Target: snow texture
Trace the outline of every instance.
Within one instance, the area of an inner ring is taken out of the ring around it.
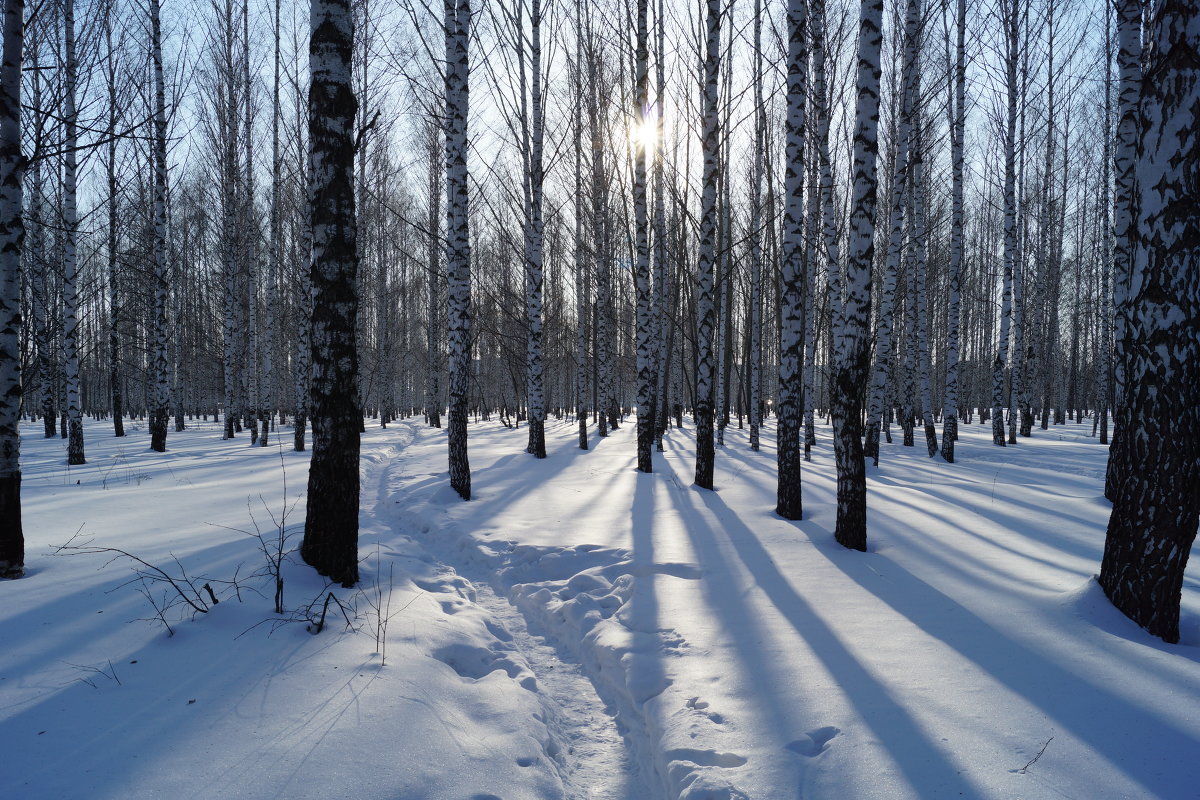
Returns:
[[[693,429],[672,429],[650,475],[635,470],[634,425],[625,425],[581,452],[574,420],[550,421],[545,461],[524,455],[525,433],[486,422],[471,425],[474,500],[461,502],[445,476],[446,433],[409,420],[367,430],[362,443],[361,584],[353,590],[327,586],[296,558],[284,565],[285,605],[295,617],[331,590],[345,604],[353,629],[334,605],[320,634],[272,615],[270,579],[251,577],[264,561],[253,522],[269,535],[285,508],[292,545],[299,543],[308,454],[223,439],[220,424],[193,422],[165,454],[146,451],[146,431],[132,422],[128,439],[111,438],[106,422],[89,423],[90,461],[66,468],[64,444],[27,423],[22,451],[28,577],[0,583],[0,688],[1,798],[281,797],[610,799],[1191,797],[1200,783],[1200,582],[1185,579],[1181,645],[1165,646],[1114,611],[1095,582],[1109,506],[1101,497],[1106,451],[1071,424],[1003,450],[993,449],[986,426],[964,425],[953,465],[895,445],[868,478],[871,552],[848,551],[833,542],[835,486],[828,428],[821,427],[804,483],[806,520],[790,523],[774,515],[774,423],[764,424],[761,454],[748,450],[747,432],[731,425],[717,459],[714,493],[692,488]],[[212,585],[221,602],[204,614],[167,613],[176,635],[169,637],[135,583],[128,559],[50,553],[80,528],[94,546],[119,548]],[[385,666],[377,643],[374,604],[391,593]]]

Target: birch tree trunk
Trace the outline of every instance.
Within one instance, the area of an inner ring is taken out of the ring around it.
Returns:
[[[870,316],[871,294],[870,276],[874,253],[874,222],[877,188],[876,169],[878,138],[882,0],[861,0],[857,56],[856,102],[852,171],[852,190],[845,283],[844,317],[835,328],[835,359],[831,403],[837,473],[837,512],[835,539],[845,547],[865,551],[867,541],[865,472],[861,439],[862,396],[869,366],[869,344],[867,330]]]
[[[832,166],[830,154],[830,98],[827,75],[828,47],[825,0],[813,0],[810,5],[810,27],[812,39],[813,87],[811,94],[815,116],[815,149],[818,161],[821,216],[821,237],[817,247],[819,254],[817,262],[809,265],[811,276],[807,284],[815,290],[816,263],[823,263],[826,271],[826,305],[829,319],[840,319],[843,315],[840,274],[841,270]],[[805,425],[805,456],[810,459],[809,448],[815,444],[815,422],[812,410],[816,402],[814,398],[807,402]],[[818,323],[815,305],[809,311],[814,325]],[[812,341],[813,350],[811,361],[815,362],[815,336]]]
[[[293,381],[293,388],[296,413],[294,424],[293,447],[295,451],[304,451],[306,447],[306,430],[309,417],[311,393],[312,322],[313,304],[310,270],[301,268],[299,278],[297,313],[298,318]],[[299,222],[301,243],[296,254],[298,260],[302,255],[311,259],[312,247],[311,219]]]
[[[804,0],[789,0],[787,8],[787,74],[786,83],[784,208],[781,252],[779,374],[777,421],[777,514],[788,520],[802,520],[801,453],[801,424],[804,299],[804,216],[806,204],[803,188],[804,166],[804,140],[807,58],[805,37],[807,21],[807,8]]]
[[[882,291],[875,329],[875,363],[871,378],[867,410],[865,455],[872,458],[876,467],[879,462],[879,428],[884,409],[889,365],[893,358],[894,311],[898,273],[904,245],[905,210],[912,190],[909,179],[909,155],[916,90],[916,78],[921,12],[921,0],[908,0],[906,8],[903,61],[891,191],[890,224]]]
[[[23,234],[22,261],[28,274],[33,316],[33,331],[37,352],[37,365],[38,405],[43,417],[44,438],[54,438],[57,434],[56,394],[54,390],[55,374],[55,361],[52,347],[51,296],[47,282],[48,262],[46,256],[43,191],[41,160],[35,160],[28,168],[29,211],[27,219],[23,220]],[[29,65],[34,115],[43,107],[43,100],[38,38],[33,27],[30,32],[28,46],[24,50],[25,59]],[[35,116],[33,123],[33,145],[35,149],[40,146],[44,127],[41,120]]]
[[[950,294],[947,321],[946,376],[943,406],[943,432],[941,448],[942,457],[949,463],[953,463],[958,420],[958,377],[961,287],[964,233],[963,185],[964,175],[963,140],[965,132],[965,102],[966,68],[965,54],[966,0],[957,0],[956,40],[953,73],[948,102],[952,183],[949,279]]]
[[[276,308],[280,270],[283,262],[282,201],[282,160],[280,143],[281,29],[281,0],[275,0],[273,11],[273,28],[274,32],[271,119],[271,185],[269,217],[269,240],[266,244],[268,254],[264,328],[268,339],[263,361],[263,385],[260,403],[263,412],[260,419],[261,429],[259,444],[265,448],[268,444],[270,424],[276,407],[274,373],[277,356]]]
[[[23,60],[24,0],[4,0],[3,39],[0,45],[0,518],[5,522],[0,527],[0,578],[18,578],[23,574],[24,546],[20,493],[19,429],[22,388],[20,340],[22,331],[20,278],[22,245],[24,236],[22,183],[25,161],[21,151],[21,75]]]
[[[1123,388],[1124,444],[1130,457],[1117,468],[1116,496],[1108,526],[1099,583],[1117,608],[1154,635],[1174,644],[1179,638],[1179,606],[1185,569],[1200,519],[1200,210],[1193,193],[1200,180],[1200,39],[1200,4],[1195,0],[1165,0],[1156,6],[1147,37],[1148,49],[1139,113],[1144,126],[1136,161],[1136,231],[1129,232],[1125,246],[1132,244],[1127,323],[1122,347],[1127,367]]]
[[[545,434],[545,399],[543,345],[544,221],[543,216],[543,119],[541,30],[542,16],[541,0],[531,0],[530,23],[531,36],[530,133],[529,150],[528,199],[529,209],[526,234],[526,315],[527,319],[526,390],[528,401],[528,452],[540,459],[546,457]]]
[[[1005,121],[1003,195],[1004,228],[1003,251],[1003,285],[1000,312],[1000,330],[993,362],[992,389],[992,421],[993,443],[998,446],[1005,446],[1004,416],[1004,385],[1006,358],[1009,352],[1012,315],[1014,274],[1016,267],[1017,238],[1016,201],[1016,133],[1018,106],[1018,70],[1020,39],[1020,17],[1018,0],[1005,0],[1000,5],[1002,20],[1005,27],[1005,51],[1004,55],[1007,107]]]
[[[425,402],[427,423],[434,428],[441,428],[441,397],[440,378],[442,353],[440,331],[440,288],[443,278],[441,270],[441,253],[443,246],[441,239],[443,152],[440,129],[431,121],[427,126],[429,172],[429,205],[427,219],[427,256],[429,264],[426,276],[427,284],[426,355],[426,393]]]
[[[246,422],[250,428],[252,445],[259,443],[260,394],[261,380],[259,350],[259,271],[260,234],[255,203],[254,132],[253,119],[253,81],[250,63],[251,59],[248,0],[242,0],[242,44],[241,65],[242,69],[241,88],[244,107],[242,121],[244,128],[242,161],[244,194],[241,200],[241,215],[239,255],[243,263],[242,274],[247,324],[245,342],[247,351],[242,369],[245,403],[243,410]]]
[[[663,436],[668,423],[667,400],[669,386],[671,326],[673,321],[666,311],[668,299],[667,282],[669,271],[667,244],[667,235],[665,166],[664,107],[666,99],[665,63],[666,59],[664,0],[659,0],[656,15],[656,83],[654,170],[653,174],[654,188],[653,248],[654,268],[652,306],[653,310],[655,345],[655,380],[653,421],[655,433],[656,449],[660,452],[664,451]]]
[[[356,339],[358,300],[356,289],[357,260],[354,185],[354,121],[358,103],[352,87],[351,66],[353,28],[350,0],[311,0],[309,131],[313,309],[312,314],[312,399],[313,451],[309,475],[307,510],[301,557],[321,574],[347,587],[358,582],[359,437],[361,416],[356,393],[358,361]]]
[[[759,451],[761,418],[762,320],[763,207],[762,200],[762,187],[764,172],[766,117],[763,88],[762,20],[762,0],[754,0],[753,35],[754,150],[750,192],[748,244],[750,266],[749,327],[750,352],[748,369],[749,375],[749,444],[753,451]]]
[[[918,122],[913,157],[913,171],[912,178],[915,208],[913,234],[917,246],[914,264],[916,330],[919,396],[926,440],[928,456],[932,458],[939,452],[933,409],[930,372],[929,318],[927,282],[928,250],[927,231],[928,188],[924,178],[924,140],[922,127]]]
[[[587,430],[588,418],[588,327],[590,305],[588,288],[587,259],[584,244],[584,218],[586,214],[586,201],[584,192],[582,143],[584,120],[580,117],[574,120],[573,131],[574,157],[574,184],[575,246],[574,250],[576,326],[575,349],[575,406],[578,429],[578,447],[585,451],[589,447]],[[577,107],[583,105],[583,94],[582,77],[578,68],[575,72],[575,97]],[[582,45],[577,41],[577,46],[582,53]]]
[[[125,436],[123,421],[124,409],[121,381],[121,352],[120,329],[123,319],[121,294],[118,285],[118,184],[116,166],[118,139],[114,134],[106,145],[106,161],[105,165],[107,226],[106,249],[109,314],[108,346],[107,350],[109,394],[115,437]],[[108,129],[113,132],[117,131],[120,115],[116,53],[113,38],[114,9],[111,1],[104,15],[105,57],[105,78],[108,103]]]
[[[64,378],[66,395],[68,431],[68,465],[86,464],[80,402],[80,383],[78,341],[77,249],[78,231],[77,192],[77,165],[78,125],[76,104],[78,63],[76,53],[74,0],[64,0],[63,12],[65,63],[63,110],[64,138],[63,142],[62,197],[63,250],[62,255],[63,338]]]
[[[652,446],[654,438],[654,419],[653,408],[655,381],[654,369],[657,353],[654,344],[651,301],[650,238],[647,187],[647,126],[654,124],[649,103],[649,81],[648,0],[637,0],[637,18],[634,77],[634,107],[631,114],[632,124],[637,127],[634,139],[633,201],[635,224],[635,256],[634,277],[636,298],[637,442],[637,469],[644,473],[652,473]]]
[[[446,40],[445,87],[445,145],[447,197],[446,256],[449,289],[448,294],[449,398],[448,423],[448,455],[451,487],[466,501],[471,498],[471,479],[467,448],[468,389],[471,370],[471,291],[469,218],[468,214],[467,127],[469,104],[469,43],[471,16],[470,0],[444,0],[444,23]]]
[[[153,178],[153,213],[152,230],[154,305],[153,328],[154,350],[154,405],[150,417],[151,450],[163,453],[166,449],[170,393],[170,377],[167,349],[168,330],[167,305],[169,290],[167,252],[167,181],[165,89],[161,41],[160,0],[149,0],[151,58],[154,86],[154,112],[152,152]]]
[[[1112,255],[1114,322],[1112,368],[1116,401],[1113,432],[1104,493],[1108,499],[1115,501],[1121,470],[1126,468],[1123,429],[1127,421],[1123,407],[1126,377],[1125,328],[1130,324],[1129,289],[1136,244],[1136,196],[1140,190],[1136,168],[1139,106],[1139,88],[1142,83],[1142,4],[1137,0],[1113,0],[1117,17],[1118,117],[1113,165],[1114,185]]]
[[[705,55],[702,66],[701,143],[703,163],[696,288],[697,339],[695,416],[696,420],[696,454],[695,485],[712,490],[715,457],[714,438],[714,402],[716,375],[716,300],[714,292],[717,228],[717,191],[720,174],[720,151],[718,89],[721,55],[722,0],[705,0]]]

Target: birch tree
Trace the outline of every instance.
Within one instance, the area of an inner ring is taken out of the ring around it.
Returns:
[[[964,177],[963,141],[965,133],[965,97],[966,75],[965,40],[966,22],[966,0],[957,0],[955,29],[956,39],[951,79],[948,84],[948,112],[951,155],[951,214],[949,266],[949,304],[947,315],[946,371],[943,405],[943,426],[941,455],[948,462],[954,462],[954,447],[957,435],[959,392],[958,381],[961,287],[964,235],[963,183]]]
[[[766,121],[767,112],[764,100],[763,85],[762,20],[763,15],[762,0],[755,0],[753,16],[753,73],[752,77],[754,101],[754,146],[750,184],[750,196],[748,246],[750,267],[749,322],[749,446],[754,451],[758,451],[760,444],[761,409],[762,329],[763,216],[762,187],[764,176]]]
[[[1171,643],[1179,641],[1179,607],[1184,573],[1200,519],[1200,209],[1193,194],[1200,177],[1200,4],[1195,0],[1162,0],[1155,8],[1149,26],[1139,114],[1144,125],[1136,155],[1136,217],[1128,297],[1128,318],[1122,342],[1127,368],[1122,401],[1126,424],[1123,434],[1128,452],[1137,456],[1119,465],[1113,510],[1109,520],[1099,583],[1117,608],[1153,634]]]
[[[153,76],[153,109],[152,148],[153,192],[152,232],[154,305],[153,314],[154,366],[154,405],[150,417],[151,449],[160,452],[166,451],[170,390],[167,345],[168,334],[167,305],[169,290],[167,244],[167,161],[166,139],[167,129],[160,12],[160,0],[149,0],[151,65]]]
[[[856,105],[853,145],[851,204],[845,276],[845,299],[842,319],[836,322],[833,383],[831,401],[837,475],[837,514],[834,538],[845,547],[865,551],[867,538],[866,521],[866,489],[861,436],[862,395],[869,365],[869,344],[867,332],[871,303],[870,273],[874,255],[874,221],[877,189],[876,164],[878,149],[880,54],[882,39],[882,0],[861,0],[857,56]]]
[[[804,173],[804,138],[807,52],[806,47],[807,6],[804,0],[789,0],[787,8],[787,66],[786,71],[785,162],[783,232],[781,256],[780,303],[781,307],[777,433],[777,454],[778,472],[776,513],[785,519],[797,520],[802,518],[801,463],[801,427],[804,336],[803,326],[804,316],[805,245],[804,238],[805,197],[803,183]]]
[[[1114,311],[1112,372],[1117,403],[1109,464],[1105,485],[1105,496],[1115,502],[1120,469],[1124,468],[1125,385],[1126,379],[1125,329],[1129,324],[1129,300],[1131,273],[1136,244],[1136,213],[1135,197],[1138,190],[1136,169],[1139,110],[1139,88],[1142,83],[1142,4],[1136,0],[1114,0],[1117,21],[1118,117],[1113,158],[1114,188],[1112,251],[1113,303]]]
[[[109,331],[107,352],[109,373],[108,380],[112,418],[115,437],[124,437],[124,400],[122,390],[121,350],[122,298],[118,283],[118,206],[119,196],[117,171],[118,137],[111,134],[107,143],[105,160],[107,229],[106,251],[109,310]],[[103,19],[105,46],[104,78],[108,104],[108,131],[116,132],[121,118],[116,50],[113,34],[117,6],[115,0],[108,0]]]
[[[634,128],[633,145],[634,149],[633,200],[635,223],[635,255],[634,276],[636,297],[637,441],[637,469],[645,474],[653,471],[651,450],[654,438],[653,402],[655,381],[654,370],[656,356],[651,315],[650,232],[647,191],[647,156],[648,126],[653,124],[649,106],[649,79],[648,0],[637,0],[637,12],[633,104],[631,118]]]
[[[867,410],[865,454],[873,458],[875,465],[879,464],[879,426],[885,411],[888,372],[893,356],[894,311],[898,276],[904,245],[905,210],[915,186],[910,184],[909,175],[910,150],[916,94],[917,62],[921,16],[921,0],[908,0],[906,7],[899,108],[896,127],[892,176],[889,235],[884,267],[883,283],[875,331],[876,360],[871,376]]]
[[[467,449],[468,382],[470,378],[471,314],[470,235],[468,210],[467,133],[469,102],[469,43],[471,20],[470,0],[444,0],[445,57],[444,82],[446,185],[446,266],[448,277],[448,317],[449,376],[448,449],[451,487],[466,501],[471,498],[471,480]]]
[[[62,20],[64,36],[64,77],[62,114],[64,127],[62,169],[62,238],[63,363],[68,431],[68,465],[86,464],[81,410],[78,334],[78,212],[77,208],[78,180],[77,155],[78,149],[78,117],[77,113],[78,63],[76,50],[75,7],[74,0],[64,0]]]
[[[4,0],[3,39],[0,43],[0,518],[5,521],[0,527],[0,578],[17,578],[23,574],[24,546],[21,505],[21,475],[19,459],[19,427],[22,389],[20,341],[22,330],[20,281],[22,244],[24,236],[22,183],[25,163],[21,150],[21,75],[23,60],[24,0]]]
[[[1004,121],[1003,214],[1003,284],[1000,308],[1000,328],[993,363],[992,386],[992,421],[993,443],[998,446],[1005,446],[1004,415],[1004,385],[1006,361],[1012,346],[1011,339],[1014,281],[1014,273],[1018,267],[1017,260],[1018,239],[1016,186],[1018,101],[1019,97],[1018,68],[1020,60],[1021,28],[1020,0],[1001,0],[998,6],[1004,31],[1004,46],[1003,61],[1005,74],[1006,112]]]
[[[714,404],[716,373],[716,300],[714,292],[717,234],[717,192],[720,175],[720,139],[718,97],[721,52],[722,0],[705,0],[705,46],[702,66],[701,143],[703,166],[696,287],[697,328],[695,393],[696,449],[695,485],[712,490],[715,457],[714,440]]]
[[[528,409],[528,438],[527,451],[539,459],[546,457],[545,432],[545,399],[543,345],[544,223],[543,215],[544,191],[543,147],[544,131],[543,75],[541,34],[543,13],[541,0],[530,0],[530,56],[529,135],[527,145],[527,200],[525,252],[526,312],[527,323],[526,386]]]
[[[313,0],[311,10],[309,125],[309,166],[312,244],[311,278],[313,295],[312,324],[312,406],[313,452],[310,466],[305,531],[300,555],[321,574],[347,587],[358,582],[359,437],[361,416],[356,393],[358,360],[356,342],[358,303],[356,284],[357,263],[354,182],[355,139],[353,129],[357,105],[352,83],[353,27],[350,0]]]

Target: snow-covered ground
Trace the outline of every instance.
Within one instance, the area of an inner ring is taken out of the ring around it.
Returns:
[[[1105,454],[1081,426],[1059,426],[1003,451],[990,445],[990,428],[964,425],[954,466],[924,458],[924,449],[884,445],[882,466],[869,470],[870,553],[847,552],[833,541],[833,470],[827,429],[804,476],[805,521],[793,523],[774,516],[774,428],[767,426],[762,453],[749,452],[745,431],[730,429],[718,455],[715,493],[692,488],[692,429],[672,430],[650,476],[635,472],[631,421],[579,452],[573,422],[548,422],[546,461],[524,454],[526,434],[483,421],[470,427],[474,500],[461,503],[446,484],[444,434],[413,421],[369,427],[362,444],[361,586],[328,587],[295,557],[283,566],[285,615],[275,615],[256,526],[269,548],[283,514],[289,549],[299,544],[308,455],[284,447],[250,448],[246,437],[224,442],[212,421],[170,436],[168,454],[150,453],[145,429],[115,440],[107,423],[88,423],[88,465],[67,469],[64,443],[27,426],[22,445],[28,576],[0,585],[0,798],[360,797],[411,800],[733,798],[1200,798],[1200,580],[1185,579],[1182,645],[1164,646],[1111,609],[1095,583],[1109,506],[1100,496]],[[129,557],[53,550],[66,543],[124,550],[171,574],[209,584],[221,602],[198,614],[178,604],[166,611],[171,637],[141,588],[163,605],[170,586],[139,580]],[[325,631],[308,631],[332,591]]]

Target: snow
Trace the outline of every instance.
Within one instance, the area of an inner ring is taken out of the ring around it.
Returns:
[[[87,422],[88,465],[66,468],[64,440],[41,438],[39,424],[22,428],[27,578],[0,583],[0,798],[306,797],[635,800],[646,798],[1095,798],[1196,796],[1200,763],[1200,580],[1186,577],[1180,646],[1164,645],[1114,611],[1095,582],[1109,510],[1101,495],[1106,452],[1079,425],[1057,426],[1003,450],[991,446],[989,426],[962,425],[955,465],[925,458],[923,449],[881,444],[881,467],[868,469],[870,553],[848,552],[833,541],[835,485],[827,427],[804,474],[805,521],[789,522],[774,516],[774,425],[764,425],[762,453],[748,451],[747,431],[731,426],[718,453],[714,493],[693,488],[692,428],[670,431],[649,475],[636,472],[633,419],[585,452],[577,449],[574,421],[547,421],[547,460],[525,455],[526,433],[483,421],[469,427],[474,500],[462,503],[447,484],[445,433],[411,420],[369,429],[363,437],[360,587],[329,587],[294,555],[284,567],[286,615],[275,616],[255,524],[269,539],[283,513],[290,548],[299,545],[308,454],[275,446],[250,448],[247,436],[224,442],[214,421],[169,436],[167,454],[150,453],[144,428],[116,440],[108,423]],[[221,602],[203,615],[168,609],[173,636],[156,620],[127,558],[53,553],[83,526],[73,543],[123,549],[167,571],[210,583]],[[306,621],[332,590],[354,626],[331,604],[326,630],[314,635]],[[379,651],[379,607],[389,617]]]

